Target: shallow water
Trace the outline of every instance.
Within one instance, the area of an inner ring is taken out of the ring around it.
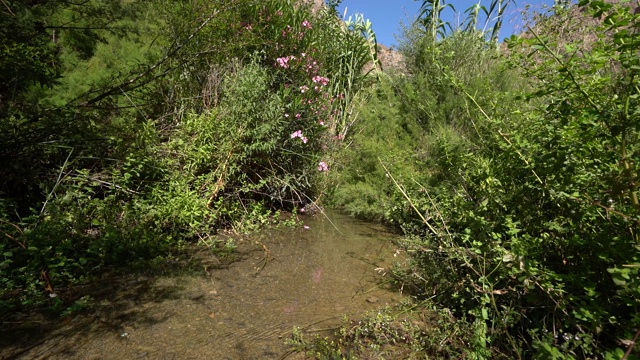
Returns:
[[[379,225],[358,221],[337,213],[328,213],[328,218],[321,215],[300,217],[308,228],[270,230],[237,240],[241,260],[228,266],[216,266],[216,258],[202,260],[202,276],[156,277],[138,276],[120,280],[118,286],[105,286],[103,293],[95,296],[98,306],[91,315],[79,316],[48,329],[28,333],[0,350],[1,359],[278,359],[287,353],[286,341],[295,325],[310,332],[336,327],[345,313],[355,318],[368,311],[400,301],[400,295],[387,289],[385,285],[391,278],[386,273],[394,260],[395,247],[393,241],[396,235]],[[287,359],[300,358],[299,354]]]

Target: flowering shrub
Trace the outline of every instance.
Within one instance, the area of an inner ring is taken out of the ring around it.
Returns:
[[[234,108],[236,120],[228,125],[228,131],[238,136],[224,140],[230,142],[216,159],[219,164],[240,157],[243,164],[237,175],[242,174],[242,179],[233,180],[225,176],[225,184],[229,189],[240,188],[256,199],[288,208],[299,207],[313,196],[321,179],[317,174],[328,172],[327,160],[321,162],[330,146],[345,135],[344,126],[339,124],[345,117],[345,105],[355,91],[345,89],[344,84],[362,85],[361,79],[348,78],[362,73],[363,62],[358,63],[361,67],[340,65],[340,59],[354,53],[366,54],[367,62],[370,57],[366,38],[356,28],[344,29],[332,8],[312,12],[310,6],[291,0],[268,0],[255,3],[243,3],[237,11],[240,16],[234,18],[228,32],[233,36],[232,47],[239,50],[234,57],[245,59],[247,53],[253,54],[251,66],[260,66],[269,75],[257,80],[263,95],[250,91],[250,76],[230,77],[231,81],[241,81],[240,91],[233,93],[228,92],[222,96],[234,98],[221,102]],[[271,95],[277,98],[278,106],[270,111],[235,98],[249,96],[258,104],[260,98],[268,98],[275,102]],[[247,109],[241,110],[236,104],[240,101]],[[272,117],[272,111],[279,111],[278,115]],[[237,148],[244,149],[238,154]]]
[[[9,74],[11,99],[4,108],[6,153],[25,161],[0,156],[6,164],[0,196],[0,229],[8,240],[0,244],[0,284],[0,307],[8,294],[32,288],[26,297],[46,295],[43,284],[53,289],[83,279],[86,271],[168,253],[177,239],[201,238],[221,227],[233,227],[240,231],[250,229],[271,210],[299,208],[318,192],[319,172],[326,173],[326,146],[339,133],[335,118],[344,115],[340,94],[347,94],[344,84],[361,85],[347,75],[362,75],[362,68],[339,66],[356,49],[367,50],[362,35],[344,28],[331,11],[313,12],[298,0],[239,1],[233,0],[151,1],[139,7],[132,3],[125,17],[114,21],[121,30],[98,35],[91,30],[78,39],[65,33],[56,40],[56,51],[51,52],[51,31],[37,24],[52,22],[48,10],[57,21],[75,16],[74,7],[58,0],[40,14],[30,11],[39,7],[36,1],[10,7],[17,14],[0,26],[8,30],[10,46],[21,36],[33,35],[37,41],[25,45],[28,52],[41,53],[41,59],[24,68],[21,51],[8,49]],[[96,5],[110,2],[90,1],[88,14],[107,14]],[[93,15],[73,25],[88,26],[99,20]],[[56,145],[73,141],[73,150]],[[91,75],[82,71],[92,67]],[[33,173],[27,164],[37,167]]]

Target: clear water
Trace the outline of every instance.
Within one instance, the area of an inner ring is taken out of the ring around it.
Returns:
[[[366,312],[399,301],[400,295],[388,290],[386,284],[390,279],[388,271],[395,258],[394,234],[380,225],[358,221],[337,213],[329,213],[327,218],[321,215],[300,217],[308,228],[271,230],[237,240],[242,260],[218,269],[214,258],[203,262],[203,276],[159,277],[140,277],[129,279],[114,287],[107,287],[96,299],[100,304],[91,316],[80,316],[35,335],[27,336],[0,351],[0,358],[45,359],[279,359],[288,351],[285,343],[294,326],[313,332],[338,326],[344,314],[356,317]],[[291,355],[288,360],[302,355]]]

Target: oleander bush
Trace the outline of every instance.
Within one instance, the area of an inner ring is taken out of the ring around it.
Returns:
[[[0,32],[8,43],[0,50],[3,69],[0,99],[0,304],[4,310],[25,306],[68,303],[67,290],[99,273],[177,255],[190,243],[202,239],[211,244],[210,237],[220,230],[249,231],[272,221],[270,215],[282,209],[291,211],[317,199],[319,185],[332,166],[327,151],[349,132],[351,99],[375,78],[375,39],[370,25],[360,18],[341,24],[333,6],[314,10],[303,2],[226,0],[181,2],[158,0],[148,2],[92,0],[80,3],[51,0],[41,2],[15,1],[3,4]],[[373,70],[362,70],[368,62]]]

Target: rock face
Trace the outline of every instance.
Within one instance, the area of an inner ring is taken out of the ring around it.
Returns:
[[[540,24],[533,24],[532,27],[535,32],[542,33],[552,31],[557,40],[558,45],[562,47],[566,44],[574,42],[581,44],[583,50],[589,50],[595,41],[602,35],[594,32],[596,26],[601,25],[607,15],[603,14],[600,18],[595,18],[590,15],[587,7],[580,7],[576,5],[572,5],[567,12],[560,16],[544,14],[539,17],[534,17],[534,21]],[[604,0],[605,3],[614,4],[622,3],[626,6],[630,7],[632,12],[637,14],[640,10],[640,5],[619,0]],[[528,31],[524,31],[521,36],[525,38],[531,38],[533,35]]]
[[[301,2],[311,4],[314,11],[316,11],[326,4],[325,3],[324,0],[300,0]]]
[[[389,72],[389,71],[393,72],[394,71],[405,72],[406,69],[404,56],[398,51],[380,44],[379,43],[377,48],[378,54],[378,59],[382,67],[383,71]]]

